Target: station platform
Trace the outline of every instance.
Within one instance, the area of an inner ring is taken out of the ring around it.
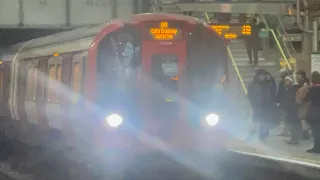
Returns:
[[[257,134],[251,141],[240,140],[239,139],[232,143],[228,144],[228,149],[231,151],[247,155],[258,156],[262,158],[272,159],[273,160],[299,164],[313,167],[320,168],[320,154],[306,153],[306,150],[313,148],[313,139],[307,140],[301,140],[298,145],[288,145],[285,141],[289,139],[289,137],[282,137],[277,135],[281,133],[283,127],[283,123],[276,128],[272,130],[269,137],[268,137],[266,142],[260,142]]]

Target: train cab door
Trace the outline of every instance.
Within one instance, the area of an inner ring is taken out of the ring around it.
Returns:
[[[149,134],[151,134],[162,139],[172,139],[172,131],[174,131],[173,127],[182,119],[181,117],[183,108],[180,105],[182,104],[183,84],[183,73],[185,68],[187,52],[186,51],[186,42],[182,37],[175,41],[173,40],[160,40],[152,39],[150,37],[144,37],[144,41],[142,43],[142,56],[142,67],[145,77],[143,92],[145,94],[144,99],[144,113],[145,127]]]

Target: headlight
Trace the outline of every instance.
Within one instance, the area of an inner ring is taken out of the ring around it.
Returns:
[[[114,128],[118,127],[122,124],[123,120],[123,119],[120,115],[116,114],[112,114],[108,116],[107,115],[105,119],[109,126]]]
[[[213,114],[210,114],[205,117],[205,122],[206,120],[207,125],[211,126],[215,126],[219,121],[219,116],[217,114],[211,113]]]

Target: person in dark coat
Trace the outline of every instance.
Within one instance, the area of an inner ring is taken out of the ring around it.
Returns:
[[[258,64],[258,53],[262,48],[262,41],[260,37],[259,36],[260,31],[264,28],[264,24],[259,22],[258,22],[256,18],[254,18],[251,23],[251,35],[245,37],[245,42],[249,59],[249,62],[251,65],[253,60],[254,66],[257,66]]]
[[[316,71],[312,73],[311,78],[312,84],[309,88],[308,92],[305,98],[305,101],[310,102],[309,110],[308,110],[306,118],[307,122],[310,124],[314,138],[314,147],[311,149],[307,150],[307,152],[312,153],[320,153],[320,73]]]
[[[262,69],[258,69],[260,70],[256,70],[256,74],[253,78],[253,80],[250,84],[248,88],[248,99],[251,105],[252,109],[252,118],[253,122],[258,124],[259,128],[259,137],[261,141],[265,141],[267,136],[269,135],[269,131],[270,127],[269,125],[270,121],[270,115],[274,109],[275,99],[276,95],[276,91],[275,82],[272,81],[272,78],[269,73]]]
[[[286,117],[286,122],[290,125],[290,129],[291,139],[286,143],[294,145],[295,144],[299,144],[300,133],[301,129],[301,125],[300,120],[298,114],[298,105],[296,102],[296,92],[298,91],[299,87],[298,85],[294,83],[293,76],[288,76],[284,78],[285,87],[285,91],[283,95],[283,103],[282,107]]]

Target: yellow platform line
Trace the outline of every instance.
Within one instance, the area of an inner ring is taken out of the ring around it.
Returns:
[[[260,157],[268,159],[272,159],[273,160],[286,162],[296,164],[318,168],[320,169],[320,161],[303,158],[296,157],[292,156],[293,157],[285,156],[276,156],[270,155],[263,153],[256,151],[258,152],[242,151],[234,149],[229,149],[229,151],[235,152],[241,154],[247,155]]]

